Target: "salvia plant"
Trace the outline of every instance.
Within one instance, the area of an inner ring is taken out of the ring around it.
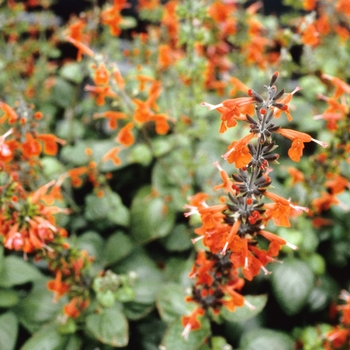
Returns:
[[[349,0],[284,0],[271,2],[234,0],[129,0],[85,1],[77,12],[72,4],[59,14],[60,0],[0,0],[0,350],[110,350],[115,348],[149,350],[248,350],[264,348],[283,350],[349,350],[350,344],[349,250],[350,170]]]
[[[184,216],[199,214],[203,225],[194,231],[199,237],[192,241],[202,240],[205,250],[199,252],[190,275],[196,280],[192,292],[192,296],[188,299],[198,304],[190,316],[185,316],[182,321],[185,327],[182,335],[187,338],[189,331],[201,328],[200,318],[217,313],[224,307],[232,311],[244,305],[254,308],[239,292],[244,284],[244,279],[251,280],[263,270],[265,274],[270,274],[265,265],[277,261],[277,257],[282,246],[286,245],[293,249],[298,248],[277,235],[266,230],[269,221],[273,221],[275,225],[289,227],[291,218],[309,210],[295,204],[290,199],[286,199],[269,190],[273,187],[270,175],[272,170],[271,165],[276,164],[280,154],[275,153],[277,146],[274,140],[276,133],[286,137],[292,141],[288,154],[291,159],[298,162],[303,153],[304,143],[313,141],[326,148],[326,143],[314,139],[306,133],[281,127],[275,124],[283,111],[291,121],[288,104],[296,90],[285,95],[283,88],[279,92],[275,83],[278,77],[278,71],[272,75],[269,85],[265,85],[267,97],[265,98],[253,90],[248,89],[248,96],[225,100],[216,106],[205,102],[201,104],[212,110],[217,110],[221,115],[220,132],[224,132],[227,128],[234,127],[240,122],[249,125],[249,131],[247,135],[229,145],[228,151],[221,157],[230,164],[236,164],[231,178],[216,161],[215,165],[219,170],[223,183],[215,187],[224,191],[226,196],[220,198],[220,204],[210,205],[210,196],[204,193],[197,193],[186,207],[189,211]],[[247,113],[253,110],[252,116]]]

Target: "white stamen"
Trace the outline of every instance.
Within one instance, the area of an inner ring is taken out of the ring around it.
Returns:
[[[185,327],[181,334],[182,337],[186,340],[188,340],[188,337],[190,333],[191,329],[191,325],[189,322]]]
[[[290,207],[291,207],[297,211],[299,213],[303,212],[301,211],[308,212],[309,210],[309,208],[295,205],[291,204],[290,203]]]
[[[322,141],[317,140],[312,138],[311,140],[316,143],[320,145],[324,148],[325,148],[329,145],[328,144]]]
[[[295,245],[292,244],[288,242],[286,242],[286,245],[292,249],[294,250],[298,250],[299,248]]]
[[[185,212],[184,215],[185,217],[189,217],[190,215],[199,214],[198,208],[196,206],[192,206],[187,204],[185,205],[184,206],[185,209],[190,209],[190,211],[189,212]]]
[[[228,245],[228,240],[225,244],[225,245],[220,253],[220,254],[224,255],[226,252]]]
[[[197,238],[191,239],[191,242],[194,244],[198,241],[204,238],[204,235],[198,237]]]
[[[215,105],[205,102],[202,102],[201,105],[206,107],[210,110],[216,109],[220,107],[223,107],[223,104],[222,103]]]
[[[227,152],[221,156],[223,159],[227,160],[228,156],[236,149],[234,147],[232,148]]]
[[[272,272],[267,270],[264,266],[261,266],[261,268],[266,276],[267,275],[268,275],[272,273]]]
[[[244,305],[248,306],[251,311],[255,310],[255,306],[250,303],[245,299],[244,300]]]
[[[247,269],[248,269],[249,261],[248,262],[248,258],[246,255],[245,259],[244,268]]]

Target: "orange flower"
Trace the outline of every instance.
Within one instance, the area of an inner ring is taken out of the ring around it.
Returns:
[[[333,174],[327,177],[330,177],[330,179],[326,181],[325,185],[331,194],[335,195],[336,194],[342,193],[346,188],[350,189],[350,184],[349,180],[339,175]]]
[[[290,112],[288,105],[288,104],[291,100],[293,96],[296,92],[301,90],[301,88],[300,87],[296,87],[293,91],[282,98],[276,101],[276,102],[284,105],[288,107],[286,108],[281,109],[275,108],[274,115],[274,117],[279,117],[282,112],[285,112],[287,115],[288,120],[290,121],[293,119]]]
[[[326,211],[334,204],[339,204],[340,202],[334,195],[327,192],[323,192],[321,196],[321,197],[314,199],[312,202],[313,207],[315,207],[316,211],[316,212],[320,213],[324,211]]]
[[[327,74],[322,74],[321,77],[330,81],[336,88],[336,90],[334,94],[334,97],[337,98],[344,94],[345,93],[350,94],[350,86],[347,84],[342,80],[336,77],[331,76]]]
[[[290,129],[279,128],[276,132],[292,140],[293,141],[291,147],[288,152],[289,157],[295,162],[299,162],[301,157],[303,153],[304,143],[313,141],[314,142],[320,144],[324,149],[328,145],[324,142],[311,138],[311,136],[305,133],[300,132]]]
[[[157,134],[162,135],[166,135],[169,130],[169,125],[167,121],[168,117],[164,114],[155,114],[157,115],[152,115],[149,119],[150,121],[154,121],[155,122],[156,130]]]
[[[44,142],[44,152],[48,155],[56,155],[58,151],[58,148],[57,143],[64,145],[65,143],[65,141],[59,138],[54,135],[50,134],[39,134],[41,135],[37,135],[37,139]]]
[[[254,133],[250,133],[238,141],[233,141],[229,147],[228,146],[228,150],[222,157],[226,160],[231,164],[234,163],[237,168],[241,168],[244,167],[251,161],[252,157],[247,146],[248,143],[256,136]]]
[[[108,97],[114,98],[118,96],[117,95],[109,86],[96,86],[86,85],[84,89],[85,91],[89,91],[96,95],[96,104],[99,106],[101,106],[105,104],[105,98]]]
[[[303,2],[303,6],[306,11],[310,11],[314,10],[316,6],[317,0],[304,0]]]
[[[266,215],[268,218],[272,218],[274,222],[277,226],[281,226],[290,227],[289,217],[296,211],[299,215],[303,211],[308,211],[308,208],[303,207],[294,205],[286,199],[268,191],[265,191],[264,194],[266,197],[274,201],[274,204],[265,204],[266,211]]]
[[[190,332],[194,330],[197,330],[201,328],[201,324],[198,318],[206,313],[205,312],[201,307],[196,307],[190,316],[184,316],[181,321],[183,326],[185,327],[181,335],[186,339],[188,338]]]
[[[74,187],[79,187],[81,186],[83,182],[81,178],[81,176],[87,173],[88,169],[86,166],[84,166],[82,167],[74,168],[69,170],[68,173],[71,178],[72,183]]]
[[[132,130],[134,126],[134,124],[133,122],[129,122],[120,130],[116,139],[116,141],[125,146],[129,146],[133,144],[135,141],[135,139],[132,133]]]
[[[118,35],[122,32],[121,31],[120,25],[122,21],[122,17],[120,13],[120,11],[124,8],[128,7],[127,0],[114,0],[113,6],[101,12],[101,23],[105,24],[109,26],[111,35],[116,36],[120,36]]]
[[[117,126],[117,121],[120,119],[126,119],[127,117],[127,115],[125,113],[116,111],[105,111],[105,112],[93,114],[95,119],[100,118],[106,117],[108,120],[108,126],[112,129],[116,129],[118,125]]]
[[[96,85],[107,85],[109,81],[109,74],[103,62],[101,62],[97,68],[94,66],[95,71],[93,80]]]
[[[86,45],[81,42],[70,37],[67,37],[66,40],[73,44],[78,50],[78,55],[77,59],[79,62],[82,58],[82,54],[85,54],[91,57],[94,57],[95,54],[92,49],[91,49]]]
[[[338,0],[335,9],[336,7],[336,11],[340,13],[347,15],[345,16],[350,16],[350,4],[348,0]]]
[[[302,42],[306,45],[315,46],[319,44],[319,34],[315,25],[316,24],[310,23],[312,24],[308,24],[305,29],[302,33],[302,39],[301,37]]]
[[[76,296],[67,304],[63,307],[64,314],[69,317],[76,318],[80,316],[81,312],[85,310],[88,306],[89,305],[89,301],[88,300],[84,300],[80,297]]]
[[[23,155],[27,157],[28,158],[30,158],[34,156],[38,156],[41,152],[42,149],[41,146],[37,140],[35,140],[31,133],[26,133],[26,140],[22,145],[22,149]]]
[[[160,45],[158,49],[159,50],[158,57],[158,61],[160,65],[161,69],[165,69],[169,67],[173,64],[172,50],[169,45],[163,44],[164,45]]]
[[[52,280],[47,282],[47,289],[54,292],[54,301],[56,301],[65,294],[69,291],[70,287],[67,283],[63,282],[62,281],[62,273],[59,269],[56,273],[56,275],[55,280]]]
[[[0,101],[0,109],[2,109],[4,113],[0,120],[0,123],[4,123],[7,118],[9,123],[9,124],[13,124],[18,118],[17,114],[14,110],[13,108],[12,108],[8,105],[7,104]]]
[[[288,172],[292,177],[292,185],[293,185],[299,182],[304,182],[304,174],[300,171],[297,169],[293,167],[288,167]]]
[[[116,165],[122,164],[121,163],[121,161],[119,157],[118,156],[119,151],[120,151],[118,147],[115,147],[110,150],[103,156],[102,161],[105,162],[109,160],[110,160]]]

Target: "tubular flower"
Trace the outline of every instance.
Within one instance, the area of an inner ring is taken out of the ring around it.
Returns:
[[[120,130],[116,139],[116,141],[125,146],[129,146],[133,144],[135,141],[135,139],[132,133],[132,130],[134,126],[134,124],[133,122],[129,122]]]
[[[322,74],[321,76],[322,78],[330,81],[336,88],[336,90],[334,94],[334,97],[337,98],[344,94],[345,93],[350,94],[350,86],[342,80],[336,77],[326,74]]]
[[[324,148],[328,145],[324,142],[311,138],[311,136],[305,133],[300,132],[290,129],[279,128],[276,132],[292,140],[292,145],[288,152],[289,157],[295,162],[299,162],[303,152],[304,144],[306,142],[310,142],[312,141],[319,144]]]
[[[284,89],[278,92],[275,83],[279,74],[275,71],[267,88],[267,99],[251,89],[247,89],[248,97],[226,100],[216,106],[204,102],[201,104],[212,110],[216,109],[221,115],[220,133],[241,121],[250,125],[249,133],[237,141],[232,141],[223,157],[230,164],[234,163],[238,171],[230,177],[216,161],[214,164],[220,172],[222,183],[214,187],[215,190],[224,190],[226,197],[226,205],[223,197],[219,197],[221,204],[211,206],[206,203],[210,198],[209,194],[199,193],[191,198],[185,216],[199,215],[202,225],[193,231],[200,237],[192,240],[193,244],[201,239],[206,250],[199,252],[190,274],[195,280],[190,300],[197,303],[199,309],[205,312],[210,309],[217,314],[223,306],[232,311],[237,307],[247,306],[253,308],[239,292],[244,283],[239,274],[250,281],[262,271],[266,274],[270,273],[265,266],[271,262],[275,262],[281,248],[286,245],[293,249],[297,247],[278,236],[264,229],[266,224],[271,221],[280,226],[290,227],[290,217],[306,212],[307,208],[292,204],[289,200],[283,198],[267,190],[273,181],[268,175],[271,170],[268,163],[277,161],[279,155],[273,152],[276,147],[272,138],[274,133],[278,133],[292,140],[293,144],[289,152],[290,158],[299,161],[304,143],[314,141],[325,147],[325,144],[312,138],[307,134],[289,129],[284,129],[271,123],[279,111],[287,111],[288,119],[291,120],[288,104],[297,89],[283,97]],[[246,115],[242,117],[242,107],[255,105],[255,116]],[[192,327],[184,323],[185,329],[183,334],[187,336]],[[274,201],[271,203],[264,203],[265,198]],[[341,187],[334,187],[334,191],[339,191]],[[329,187],[335,186],[330,180]],[[295,182],[298,175],[294,172]],[[300,181],[300,173],[297,180]]]
[[[184,327],[184,329],[181,335],[186,339],[188,339],[188,337],[191,331],[200,329],[201,328],[201,324],[199,320],[200,316],[203,316],[205,312],[202,308],[198,307],[192,312],[193,313],[189,316],[184,316],[182,319],[182,323]]]

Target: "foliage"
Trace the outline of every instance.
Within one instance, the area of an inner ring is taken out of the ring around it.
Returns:
[[[348,215],[350,199],[349,128],[349,35],[350,7],[347,0],[312,0],[284,1],[284,14],[269,14],[261,2],[209,0],[139,0],[135,8],[125,0],[87,2],[84,11],[65,20],[55,15],[55,5],[49,0],[0,0],[0,237],[0,349],[88,350],[113,348],[214,350],[233,349],[348,349],[350,344],[349,289],[350,240]]]

